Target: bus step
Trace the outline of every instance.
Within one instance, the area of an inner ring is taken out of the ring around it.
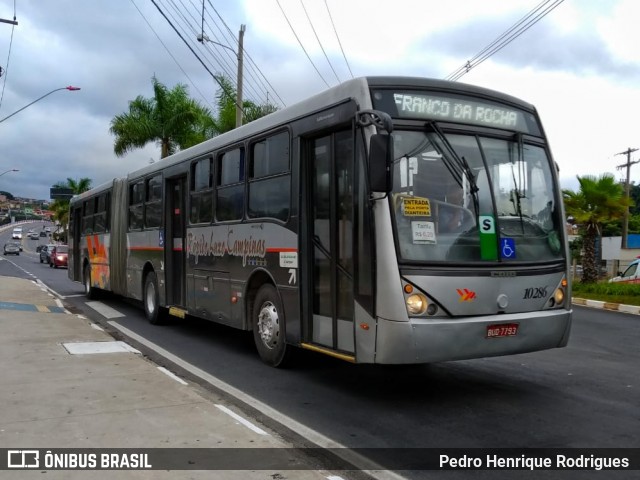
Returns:
[[[353,355],[343,353],[324,347],[313,344],[307,343],[300,343],[301,348],[313,351],[346,361],[352,363],[356,362],[355,356]]]
[[[184,319],[187,313],[187,311],[181,308],[173,306],[169,307],[169,314],[176,317],[183,319]]]

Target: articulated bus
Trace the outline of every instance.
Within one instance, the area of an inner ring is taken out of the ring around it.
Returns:
[[[423,78],[371,77],[350,80],[304,101],[182,151],[73,198],[70,205],[69,277],[84,284],[89,299],[104,291],[140,301],[151,324],[190,315],[252,332],[261,360],[273,366],[283,365],[293,347],[301,347],[356,363],[411,364],[507,355],[566,346],[570,334],[571,314],[568,253],[558,172],[535,107],[508,95],[475,86]]]

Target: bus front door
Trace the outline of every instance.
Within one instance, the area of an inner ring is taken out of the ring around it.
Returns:
[[[185,211],[186,177],[167,179],[166,192],[168,205],[167,212],[167,225],[166,238],[164,242],[165,254],[166,305],[171,306],[185,307]]]
[[[312,139],[307,151],[311,161],[307,163],[310,189],[308,197],[308,230],[310,261],[308,268],[309,283],[307,312],[311,311],[306,331],[306,339],[311,341],[312,345],[323,347],[350,356],[354,353],[353,238],[353,181],[354,171],[353,134],[350,128]]]

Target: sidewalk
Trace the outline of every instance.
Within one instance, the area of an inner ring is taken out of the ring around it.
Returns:
[[[0,277],[0,448],[10,449],[31,448],[49,449],[70,448],[269,448],[293,447],[252,419],[236,419],[228,413],[243,414],[220,398],[208,398],[197,386],[186,384],[164,373],[155,365],[83,318],[67,313],[58,301],[32,281],[10,277]],[[2,479],[42,478],[45,471],[47,480],[72,478],[147,479],[229,479],[268,480],[281,479],[320,480],[330,477],[329,472],[312,470],[251,470],[229,471],[167,470],[90,471],[48,470],[42,467],[30,470],[0,471]],[[87,351],[92,346],[84,342],[101,342],[98,346],[124,347],[120,353],[86,353],[72,354],[67,350],[75,346]],[[0,465],[8,465],[1,458]]]

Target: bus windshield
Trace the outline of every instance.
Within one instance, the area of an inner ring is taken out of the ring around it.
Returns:
[[[431,262],[552,262],[564,259],[561,241],[562,222],[549,159],[544,148],[523,142],[521,134],[500,138],[461,134],[443,134],[435,125],[422,131],[395,130],[393,134],[395,155],[394,168],[394,185],[391,197],[399,256],[401,260]]]

